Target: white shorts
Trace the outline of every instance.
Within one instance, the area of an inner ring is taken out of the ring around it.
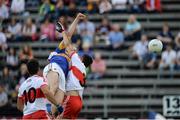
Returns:
[[[47,77],[47,75],[49,71],[57,72],[59,76],[59,89],[63,91],[64,93],[65,91],[65,76],[63,71],[59,66],[58,64],[54,63],[50,63],[44,68],[43,73],[43,75],[46,79]]]

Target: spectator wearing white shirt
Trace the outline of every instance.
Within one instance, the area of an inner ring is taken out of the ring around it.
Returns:
[[[30,40],[31,41],[35,41],[37,37],[36,36],[36,26],[33,22],[31,18],[28,18],[26,21],[25,25],[23,27],[22,34],[24,39],[23,40],[25,41]]]
[[[127,4],[128,0],[111,0],[112,6],[113,6],[113,10],[117,12],[124,11],[127,9]]]
[[[7,105],[8,101],[8,96],[4,89],[2,85],[0,85],[0,109],[5,106]]]
[[[5,51],[7,49],[7,45],[6,41],[7,39],[4,33],[3,32],[2,28],[0,28],[0,49],[1,51]]]
[[[145,55],[146,54],[148,53],[147,47],[148,43],[147,36],[146,35],[142,35],[141,38],[141,40],[136,42],[133,47],[132,50],[133,50],[132,57],[135,58],[139,58],[137,59],[141,61]]]
[[[177,57],[176,61],[177,65],[177,69],[180,70],[180,49],[177,53]]]
[[[146,9],[144,9],[145,5],[144,7],[145,0],[129,0],[128,3],[129,1],[129,5],[131,12],[138,13],[142,12]]]
[[[171,45],[169,43],[166,47],[166,50],[162,53],[161,60],[159,66],[159,76],[161,79],[163,69],[168,68],[169,68],[170,72],[170,77],[173,78],[173,74],[176,60],[176,51],[173,50]]]
[[[99,9],[100,14],[101,13],[105,13],[109,12],[112,8],[112,6],[110,2],[108,1],[110,0],[100,0]]]
[[[93,44],[93,40],[95,32],[95,27],[94,23],[90,22],[87,17],[86,19],[85,19],[79,24],[77,28],[78,28],[78,33],[82,35],[82,38],[83,42],[86,42],[90,44],[91,46]]]
[[[3,19],[7,19],[9,17],[9,13],[8,8],[5,4],[4,0],[0,0],[0,21]]]
[[[25,10],[25,0],[12,0],[11,8],[11,12],[16,14],[21,13],[23,13]]]
[[[8,31],[9,33],[8,38],[11,40],[19,40],[21,35],[22,35],[22,30],[21,32],[22,27],[21,23],[17,22],[16,18],[13,17],[11,20],[11,22],[8,26]]]

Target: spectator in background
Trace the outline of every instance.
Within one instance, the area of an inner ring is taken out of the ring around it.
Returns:
[[[102,15],[102,13],[106,13],[110,11],[111,11],[112,7],[111,2],[110,4],[109,0],[100,0],[99,7],[99,11]]]
[[[16,14],[21,13],[23,13],[25,10],[25,0],[12,0],[11,7],[11,12]]]
[[[135,15],[130,15],[130,16],[127,23],[126,22],[125,30],[126,40],[139,40],[141,36],[141,25],[137,20]]]
[[[68,7],[67,14],[70,18],[70,20],[74,19],[72,18],[75,17],[78,12],[78,10],[76,4],[74,2],[70,2],[69,6]]]
[[[17,22],[16,18],[14,17],[13,16],[9,25],[8,23],[8,29],[7,36],[10,41],[14,40],[17,41],[21,40],[22,33],[21,28],[22,30],[22,26],[20,22]]]
[[[77,47],[81,48],[82,46],[81,47],[82,43],[82,39],[81,35],[77,33],[77,30],[74,31],[76,32],[72,35],[71,39],[72,43],[76,45]]]
[[[27,45],[26,44],[20,52],[19,57],[21,61],[25,61],[33,58],[34,56],[33,57],[33,52],[30,46]]]
[[[57,2],[55,8],[55,16],[57,20],[60,16],[64,16],[66,13],[66,11],[63,0],[57,0]]]
[[[93,62],[91,66],[91,72],[93,72],[89,75],[89,79],[97,79],[102,78],[106,71],[106,62],[101,58],[101,54],[98,52],[96,52],[94,58]]]
[[[143,61],[142,61],[144,66],[142,66],[148,69],[152,69],[155,68],[157,60],[157,54],[156,53],[148,52],[143,56]]]
[[[84,19],[78,26],[78,33],[81,34],[83,41],[84,42],[86,42],[89,43],[92,47],[93,43],[93,39],[95,32],[95,27],[94,23],[90,22],[88,19],[89,18]]]
[[[3,87],[3,85],[0,85],[0,108],[2,111],[3,112],[3,109],[5,109],[4,106],[5,108],[8,102],[8,96]],[[1,113],[1,114],[2,114],[2,113]]]
[[[180,50],[178,50],[177,55],[177,61],[176,59],[177,65],[177,69],[180,70]]]
[[[31,18],[28,18],[26,21],[25,25],[23,26],[22,33],[23,37],[23,41],[35,41],[37,39],[36,32],[36,26],[33,22]]]
[[[39,12],[40,16],[40,21],[43,21],[47,16],[47,15],[55,10],[55,6],[52,4],[51,4],[50,0],[44,0],[42,6],[41,4]]]
[[[93,54],[93,53],[90,47],[89,43],[85,42],[84,42],[82,46],[82,50],[79,50],[79,55],[82,56],[85,54],[87,54],[91,56],[92,58]]]
[[[101,23],[100,24],[100,25],[97,29],[96,43],[97,43],[101,40],[102,42],[102,40],[105,41],[106,46],[107,45],[111,45],[110,44],[108,36],[110,29],[111,31],[111,26],[108,19],[107,18],[103,18]]]
[[[9,13],[8,8],[5,4],[4,0],[0,0],[0,21],[4,19],[7,19],[9,17]]]
[[[16,90],[18,90],[20,85],[26,80],[29,76],[26,64],[24,63],[23,62],[20,66],[20,68],[17,79],[18,79],[18,84],[16,86]]]
[[[2,29],[4,28],[0,28],[0,49],[1,51],[5,51],[7,49],[7,45],[6,41],[7,39]]]
[[[129,0],[129,3],[130,11],[134,13],[140,13],[144,11],[144,0]]]
[[[157,37],[157,39],[161,40],[164,46],[165,47],[167,46],[165,45],[172,43],[173,42],[172,39],[173,41],[173,36],[171,32],[167,23],[164,23],[162,29],[162,30]]]
[[[128,0],[111,0],[112,6],[114,12],[123,12],[127,10],[127,4]]]
[[[0,80],[0,84],[4,86],[5,91],[9,92],[7,91],[12,90],[13,90],[15,86],[16,83],[15,82],[13,78],[12,72],[11,74],[8,68],[9,67],[4,67],[2,72],[3,72],[1,77]]]
[[[148,40],[146,35],[142,35],[141,38],[141,40],[136,42],[133,47],[132,50],[133,50],[132,57],[134,58],[138,58],[138,60],[142,61],[144,57],[148,52],[147,45],[148,47]]]
[[[74,3],[79,1],[77,0],[63,0],[65,5],[68,6],[71,2],[75,2]]]
[[[89,13],[97,13],[98,12],[98,8],[99,0],[87,0],[87,9]]]
[[[179,32],[176,37],[175,40],[175,44],[176,50],[180,50],[180,32]]]
[[[6,61],[7,65],[10,69],[14,69],[13,70],[17,68],[18,64],[18,55],[16,54],[16,50],[14,48],[10,48],[8,51],[8,52],[6,56]]]
[[[43,24],[41,24],[40,31],[40,36],[41,34],[40,39],[43,41],[54,41],[55,37],[55,27],[53,23],[52,24],[47,16],[46,19],[45,19]]]
[[[112,49],[118,49],[123,45],[124,41],[124,36],[123,32],[120,31],[120,26],[118,24],[114,24],[112,27],[112,30],[109,34],[109,39],[111,46]]]
[[[149,12],[161,12],[161,0],[146,0],[146,10]]]
[[[161,60],[159,66],[159,78],[161,78],[163,69],[169,68],[170,70],[170,77],[173,78],[173,74],[176,60],[176,53],[172,48],[171,44],[169,44],[166,46],[166,50],[162,53]]]

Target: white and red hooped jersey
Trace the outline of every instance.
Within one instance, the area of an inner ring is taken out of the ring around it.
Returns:
[[[47,101],[42,91],[41,92],[41,87],[45,85],[47,85],[47,83],[45,79],[44,78],[37,75],[36,75],[29,77],[27,80],[22,83],[19,89],[18,97],[24,101],[24,105],[23,114],[26,115],[33,113],[39,110],[46,110],[46,101]]]
[[[82,62],[77,53],[74,53],[71,57],[71,64],[70,71],[69,71],[66,83],[66,91],[76,90],[80,93],[79,94],[81,97],[82,99],[82,95],[83,93],[84,87],[81,86],[80,81],[81,78],[84,79],[81,77],[82,78],[79,77],[83,75],[85,78],[86,72],[86,68],[84,64]]]

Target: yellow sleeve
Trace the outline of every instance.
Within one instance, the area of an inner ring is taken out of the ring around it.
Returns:
[[[67,48],[66,47],[63,42],[64,41],[61,41],[58,47],[60,50]]]

